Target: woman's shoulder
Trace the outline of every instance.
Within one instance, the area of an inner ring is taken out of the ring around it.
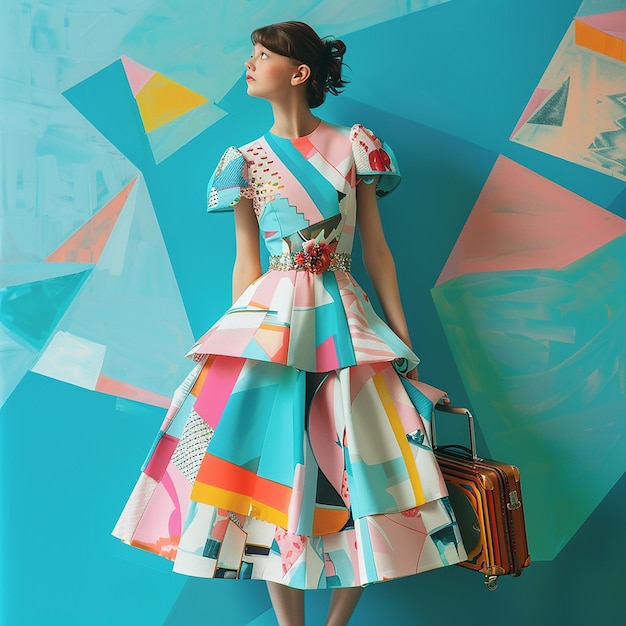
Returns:
[[[322,124],[328,129],[341,136],[354,145],[358,146],[375,144],[379,142],[379,139],[374,131],[360,123],[355,123],[350,126],[346,126],[323,121]]]

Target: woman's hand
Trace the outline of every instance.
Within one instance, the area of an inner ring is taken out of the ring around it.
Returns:
[[[417,367],[408,372],[406,376],[409,379],[417,381],[418,379],[418,372]]]

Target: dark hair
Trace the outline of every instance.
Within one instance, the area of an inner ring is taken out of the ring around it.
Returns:
[[[347,47],[342,41],[329,37],[322,39],[317,34],[307,23],[295,21],[287,21],[258,28],[251,33],[252,44],[259,44],[276,53],[290,58],[297,62],[308,65],[312,73],[306,84],[308,105],[312,108],[320,106],[324,102],[327,92],[337,96],[343,89],[347,82],[342,76],[343,57]]]

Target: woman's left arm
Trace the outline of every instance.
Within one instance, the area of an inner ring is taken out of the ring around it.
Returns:
[[[388,324],[394,332],[408,347],[412,348],[411,342],[400,296],[394,259],[385,238],[378,208],[376,193],[376,181],[369,184],[360,182],[357,186],[357,223],[362,244],[364,264],[373,285]],[[417,369],[409,373],[410,378],[417,378]]]

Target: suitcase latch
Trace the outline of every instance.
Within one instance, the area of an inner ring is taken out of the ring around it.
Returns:
[[[518,509],[521,507],[521,503],[518,497],[517,491],[513,491],[509,493],[509,501],[507,504],[507,508],[511,511]]]

